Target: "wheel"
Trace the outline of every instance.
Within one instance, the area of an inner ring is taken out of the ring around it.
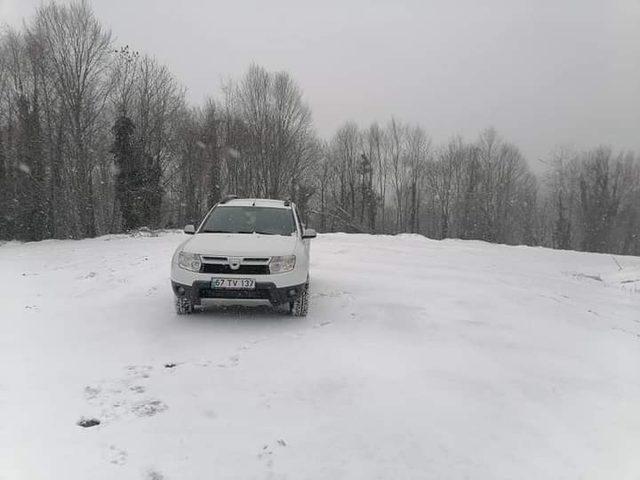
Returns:
[[[194,310],[192,301],[188,297],[180,296],[181,297],[176,297],[175,302],[176,313],[179,315],[184,315],[193,313],[193,309]]]
[[[309,306],[309,288],[308,283],[302,290],[299,294],[294,301],[290,302],[290,311],[293,316],[303,317],[307,315]]]

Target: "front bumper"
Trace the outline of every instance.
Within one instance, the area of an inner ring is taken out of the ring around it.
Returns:
[[[272,283],[278,288],[284,288],[293,285],[299,285],[307,282],[308,274],[308,266],[301,261],[300,265],[296,265],[293,271],[283,273],[264,275],[221,274],[216,274],[196,272],[192,272],[181,268],[174,262],[171,270],[170,279],[174,282],[184,285],[192,285],[196,282],[210,282],[213,277],[220,278],[250,278],[254,279],[259,283]]]
[[[228,299],[251,300],[264,300],[268,301],[273,305],[278,305],[288,303],[298,296],[303,289],[306,288],[306,283],[284,287],[278,287],[272,282],[256,282],[255,289],[248,290],[240,289],[215,289],[211,288],[211,281],[195,281],[190,285],[183,284],[171,280],[172,288],[176,296],[185,296],[191,299],[193,305],[200,305],[202,299]]]

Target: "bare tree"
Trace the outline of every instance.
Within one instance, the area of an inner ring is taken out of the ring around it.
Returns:
[[[387,140],[383,131],[377,123],[373,123],[365,133],[366,138],[365,142],[366,154],[369,159],[371,164],[372,174],[376,188],[375,195],[373,199],[377,207],[379,207],[379,216],[380,218],[378,231],[386,232],[386,203],[388,180],[388,160],[385,154],[385,144]],[[370,227],[375,230],[375,225],[372,221]],[[374,208],[374,205],[370,205],[369,209]],[[369,216],[373,216],[373,211]]]
[[[419,230],[419,226],[421,198],[420,195],[423,189],[423,181],[427,163],[430,159],[431,151],[431,142],[421,127],[417,126],[407,130],[405,161],[404,159],[407,180],[408,198],[406,202],[409,217],[408,220],[408,231],[416,234]]]
[[[387,126],[387,154],[389,161],[389,166],[391,173],[391,177],[395,195],[395,206],[396,210],[395,227],[396,232],[402,231],[403,227],[404,207],[403,194],[405,183],[405,171],[403,167],[403,156],[405,129],[393,118]]]
[[[41,43],[43,54],[53,75],[53,81],[67,127],[63,133],[70,163],[64,167],[74,172],[71,187],[75,197],[73,204],[78,213],[69,219],[77,218],[76,235],[94,236],[96,232],[93,191],[93,170],[99,160],[94,142],[100,135],[99,128],[105,129],[100,119],[111,88],[110,82],[106,81],[111,49],[111,33],[103,28],[94,16],[86,1],[63,6],[53,2],[38,9],[31,32]]]
[[[254,195],[278,198],[283,195],[293,196],[302,183],[300,177],[309,166],[317,160],[317,149],[311,121],[310,109],[303,100],[301,91],[286,72],[271,73],[253,64],[240,82],[228,87],[228,108],[240,121],[245,134],[241,136],[244,142],[242,159],[245,179],[244,184]]]
[[[434,196],[435,202],[438,206],[439,218],[439,238],[445,238],[449,237],[455,203],[461,196],[464,176],[463,166],[469,149],[458,136],[450,141],[438,151],[436,160],[429,163],[425,177],[428,190]]]

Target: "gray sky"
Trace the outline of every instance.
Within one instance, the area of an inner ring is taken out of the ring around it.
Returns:
[[[363,126],[374,120],[385,122],[393,115],[404,121],[422,124],[437,143],[459,133],[473,140],[481,129],[491,126],[520,147],[534,166],[559,144],[584,148],[605,143],[619,148],[640,150],[640,0],[318,0],[311,2],[303,0],[95,0],[90,2],[103,22],[111,28],[119,43],[150,53],[169,66],[188,89],[190,98],[195,104],[208,95],[218,95],[222,79],[241,75],[252,61],[271,69],[288,71],[296,78],[313,110],[315,124],[320,135],[328,138],[343,121],[354,120]],[[0,0],[0,19],[13,25],[32,12],[40,0]]]

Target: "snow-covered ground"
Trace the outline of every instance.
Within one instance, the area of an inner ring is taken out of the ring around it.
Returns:
[[[312,245],[312,305],[308,318],[294,318],[266,308],[213,308],[189,317],[174,315],[168,274],[170,256],[183,234],[166,233],[156,237],[112,236],[80,241],[47,241],[29,244],[9,243],[0,246],[0,479],[295,479],[640,479],[640,258],[616,256],[622,271],[610,256],[450,240],[434,241],[415,236],[379,237],[338,234],[320,236]],[[99,425],[85,429],[75,424],[83,417],[100,419]]]

